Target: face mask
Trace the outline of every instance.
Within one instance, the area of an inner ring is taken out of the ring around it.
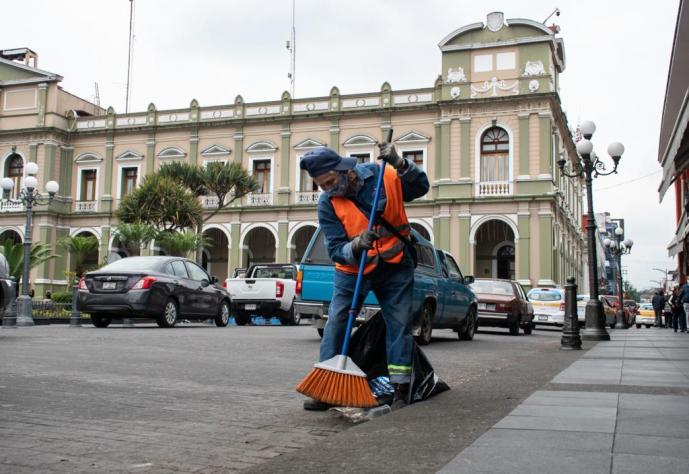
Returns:
[[[345,195],[347,191],[348,183],[346,174],[340,174],[340,178],[338,183],[332,187],[326,192],[329,197],[340,197]]]

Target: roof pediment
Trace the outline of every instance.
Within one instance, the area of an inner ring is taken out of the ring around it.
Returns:
[[[158,158],[183,158],[187,155],[182,149],[178,147],[172,146],[173,147],[168,147],[161,150],[158,154]]]
[[[277,146],[272,143],[268,141],[258,141],[260,142],[255,142],[248,146],[246,149],[247,152],[273,152],[277,150]]]
[[[373,138],[367,135],[359,134],[361,135],[355,135],[346,140],[343,144],[343,146],[359,146],[366,145],[371,146],[377,143]]]
[[[226,156],[231,154],[231,150],[221,145],[214,144],[201,151],[201,155],[204,156],[214,157],[217,156]]]
[[[0,84],[5,86],[9,85],[57,81],[61,81],[62,77],[56,74],[45,71],[25,65],[20,63],[2,58],[0,58]]]
[[[428,137],[418,132],[412,130],[393,141],[400,144],[408,143],[426,143],[430,141],[430,137]]]
[[[303,140],[296,144],[293,148],[296,150],[308,149],[321,147],[325,147],[326,145],[314,139],[308,138]]]
[[[76,163],[98,163],[103,161],[102,157],[95,153],[90,152],[86,152],[77,156],[75,160]]]
[[[128,150],[116,156],[115,159],[118,161],[130,161],[139,160],[143,159],[144,155],[130,150]]]

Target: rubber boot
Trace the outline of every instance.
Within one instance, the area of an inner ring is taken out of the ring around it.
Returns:
[[[395,391],[391,407],[393,411],[399,409],[403,408],[407,406],[409,402],[409,397],[410,383],[404,384],[393,384],[395,388]]]
[[[327,410],[333,406],[329,404],[322,402],[312,398],[308,398],[308,399],[304,401],[303,406],[304,410],[313,411],[323,411]]]

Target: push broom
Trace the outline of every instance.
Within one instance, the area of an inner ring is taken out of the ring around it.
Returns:
[[[316,363],[310,372],[296,387],[297,391],[321,402],[336,406],[343,406],[369,408],[377,406],[377,402],[370,389],[366,375],[353,361],[348,355],[348,351],[352,328],[355,319],[358,312],[358,304],[360,289],[363,278],[368,251],[364,250],[361,256],[351,305],[349,310],[345,335],[341,353],[332,358],[322,362]],[[368,230],[372,230],[381,190],[386,162],[381,160],[380,170],[376,186],[368,223]],[[386,142],[391,143],[393,130],[389,128]]]

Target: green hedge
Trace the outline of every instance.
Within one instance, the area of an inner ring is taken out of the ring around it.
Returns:
[[[67,291],[63,292],[57,292],[53,293],[51,298],[53,302],[58,303],[71,303],[73,298],[73,294],[72,291]]]

